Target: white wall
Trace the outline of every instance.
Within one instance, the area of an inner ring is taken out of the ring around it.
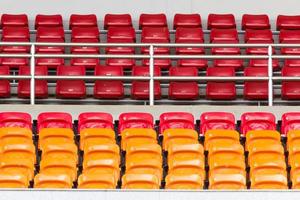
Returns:
[[[66,20],[68,19],[70,14],[75,13],[96,13],[101,21],[106,13],[131,13],[135,22],[137,20],[140,13],[154,13],[163,12],[167,14],[169,21],[172,21],[173,15],[176,13],[200,13],[205,20],[209,13],[233,13],[236,15],[236,19],[239,20],[243,13],[265,13],[269,14],[270,18],[274,20],[278,14],[300,14],[300,0],[0,0],[0,13],[27,13],[32,20],[36,14],[41,13],[50,14],[59,13],[63,15]]]

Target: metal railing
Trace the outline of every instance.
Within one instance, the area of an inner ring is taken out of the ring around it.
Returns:
[[[0,75],[0,79],[16,80],[25,79],[30,79],[30,104],[35,105],[35,80],[58,80],[60,79],[69,80],[136,80],[149,81],[149,102],[150,106],[155,105],[154,94],[154,81],[204,81],[204,82],[211,81],[268,81],[268,105],[273,107],[273,81],[300,81],[300,77],[273,77],[272,59],[300,59],[300,56],[288,55],[273,55],[272,50],[275,48],[285,47],[296,48],[300,48],[300,44],[177,44],[169,43],[165,44],[151,43],[49,43],[27,42],[16,43],[8,42],[1,42],[0,46],[30,46],[30,54],[0,54],[1,57],[30,58],[30,76],[22,75],[15,76],[9,75]],[[35,58],[118,58],[141,59],[149,59],[149,76],[47,76],[35,75]],[[172,76],[154,76],[154,59],[268,59],[268,77],[237,77],[233,76],[229,77],[194,77]],[[268,48],[268,55],[155,55],[154,52],[156,47],[167,47],[171,48],[182,47],[204,47],[208,48],[219,47],[235,47],[240,48],[259,47]],[[134,55],[100,54],[36,54],[36,46],[58,46],[71,47],[75,46],[94,47],[145,47],[149,48],[149,55]]]

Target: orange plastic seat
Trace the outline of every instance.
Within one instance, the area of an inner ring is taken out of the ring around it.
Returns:
[[[204,150],[202,145],[200,144],[180,144],[178,145],[171,145],[168,149],[168,162],[171,162],[171,160],[187,160],[191,159],[200,158],[204,161]]]
[[[244,149],[242,145],[235,142],[229,141],[231,142],[219,141],[213,141],[209,147],[208,152],[208,163],[212,163],[211,162],[210,160],[217,157],[223,157],[224,159],[233,160],[237,159],[240,160],[244,160]]]
[[[199,143],[198,138],[198,134],[195,130],[191,129],[166,129],[163,134],[163,150],[168,150],[169,146],[177,144],[195,144]]]
[[[251,130],[253,131],[248,131],[246,135],[246,142],[245,147],[246,151],[248,150],[249,146],[254,145],[251,143],[258,141],[259,139],[259,141],[263,140],[264,143],[281,143],[281,136],[279,132],[271,130]]]
[[[156,175],[150,174],[125,174],[122,178],[122,189],[159,189],[160,187],[160,183],[159,179]]]
[[[57,159],[54,157],[50,158],[42,159],[40,163],[40,173],[51,174],[57,175],[61,174],[65,174],[69,176],[72,180],[73,181],[75,181],[77,177],[77,169],[76,162],[72,159]]]
[[[110,174],[92,173],[93,174],[87,173],[83,173],[85,174],[81,174],[78,179],[78,188],[81,189],[115,189],[117,185],[117,183],[114,176]]]
[[[284,149],[281,143],[273,143],[269,144],[262,140],[263,141],[260,141],[252,142],[250,146],[249,144],[248,151],[249,151],[248,158],[248,162],[251,163],[253,159],[254,160],[259,158],[258,157],[270,156],[276,159],[280,156],[284,156]]]
[[[0,144],[5,143],[11,143],[9,144],[18,143],[28,143],[33,144],[33,140],[32,139],[33,135],[31,130],[27,128],[26,128],[6,127],[4,128],[0,128]]]
[[[144,128],[132,128],[128,129],[124,129],[126,130],[122,131],[121,136],[122,140],[121,141],[121,147],[124,152],[127,148],[127,147],[144,145],[145,144],[157,144],[157,136],[156,132],[152,129]]]
[[[287,177],[279,174],[276,174],[272,175],[257,175],[253,176],[250,178],[251,182],[251,189],[288,189],[287,182]]]
[[[238,174],[214,174],[209,177],[209,189],[222,190],[239,190],[246,189],[246,178],[244,175]]]
[[[27,143],[14,144],[8,143],[2,143],[1,150],[0,149],[1,157],[3,157],[19,160],[30,160],[34,165],[36,162],[36,154],[35,147],[33,144]]]
[[[63,160],[65,159],[70,160],[68,159],[74,160],[77,164],[78,162],[78,153],[77,146],[73,143],[65,143],[63,144],[52,144],[46,145],[43,147],[42,154],[42,160],[47,159],[54,158],[58,160]]]
[[[169,189],[186,190],[196,190],[203,189],[204,183],[204,181],[200,175],[196,174],[168,174],[166,177],[166,182],[165,189]]]
[[[45,145],[54,144],[59,144],[70,143],[74,143],[74,134],[72,130],[67,128],[44,128],[40,130],[39,135],[39,147],[43,152],[43,148]]]
[[[292,189],[300,189],[300,175],[296,175],[298,176],[294,176],[291,178],[292,184]]]
[[[94,160],[109,159],[113,159],[117,161],[117,163],[120,163],[120,150],[118,145],[116,144],[100,144],[98,145],[86,146],[84,150],[84,155],[83,157],[85,161]]]
[[[40,173],[36,175],[34,179],[34,188],[45,188],[49,189],[54,188],[72,188],[72,186],[73,186],[71,177],[65,174],[52,174]]]
[[[28,177],[27,179],[26,175],[20,174],[9,174],[1,172],[0,175],[0,188],[28,188],[29,184]]]
[[[34,169],[35,169],[34,165],[32,161],[28,159],[20,160],[22,161],[12,158],[1,157],[0,167],[0,171],[7,174],[22,174],[26,176],[29,181],[33,179],[34,175]]]
[[[99,144],[103,144],[112,143],[112,144],[116,143],[115,137],[115,133],[112,129],[108,128],[87,128],[80,131],[80,149],[83,150],[86,144],[89,145]]]
[[[160,145],[156,144],[144,144],[146,145],[136,146],[132,146],[127,148],[126,151],[126,160],[130,160],[132,158],[138,160],[154,159],[158,160],[162,160],[162,150]]]
[[[217,140],[225,141],[231,141],[235,142],[240,143],[240,136],[238,132],[233,130],[219,130],[215,129],[217,130],[207,130],[205,134],[205,140],[204,145],[206,152],[209,148],[210,143]]]
[[[116,181],[119,180],[120,176],[120,173],[119,164],[116,160],[112,159],[104,159],[100,160],[84,160],[83,165],[83,173],[90,174],[98,173],[105,174],[109,174],[113,175]]]
[[[238,160],[240,159],[227,159],[227,157],[225,156],[213,156],[210,160],[208,164],[209,164],[209,174],[210,176],[214,174],[240,174],[244,176],[246,176],[246,168],[244,159]]]
[[[295,177],[300,175],[300,156],[297,155],[290,158],[290,167],[291,167],[290,171],[290,175],[292,179]]]
[[[290,130],[287,135],[287,149],[289,150],[291,145],[294,143],[296,143],[300,144],[300,130]]]

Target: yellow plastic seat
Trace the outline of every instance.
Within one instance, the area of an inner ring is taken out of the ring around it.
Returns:
[[[78,179],[78,188],[81,189],[115,189],[117,185],[117,183],[114,176],[110,174],[92,173],[83,173],[85,174],[81,174]]]
[[[275,159],[281,156],[284,156],[284,149],[281,143],[274,143],[270,144],[266,143],[263,141],[255,141],[257,142],[253,142],[249,147],[248,152],[249,150],[248,158],[248,162],[252,164],[252,160],[259,159],[260,156],[264,157],[264,155],[267,155],[271,157],[273,156]]]
[[[144,144],[146,145],[134,146],[128,147],[126,150],[126,160],[130,160],[132,158],[138,160],[154,159],[158,160],[162,160],[162,150],[160,145],[156,144]]]
[[[119,180],[120,176],[120,174],[119,163],[114,159],[104,159],[100,160],[88,160],[83,162],[83,173],[86,174],[93,174],[98,173],[105,174],[109,174],[113,175],[116,181]]]
[[[160,187],[160,183],[159,179],[156,175],[152,174],[128,174],[126,173],[122,178],[122,189],[159,189]]]
[[[299,144],[300,142],[300,130],[290,130],[287,134],[287,144],[286,142],[287,146],[287,149],[289,149],[291,144],[295,142]]]
[[[196,190],[203,189],[204,183],[204,181],[200,175],[196,174],[175,174],[171,173],[173,174],[168,174],[166,177],[166,182],[165,189],[187,190]]]
[[[276,174],[272,175],[255,175],[251,177],[250,176],[251,184],[251,189],[288,189],[287,182],[287,177],[279,174]]]
[[[211,143],[208,150],[208,163],[211,163],[210,159],[211,159],[214,157],[223,157],[229,160],[239,159],[240,160],[244,160],[244,149],[242,145],[238,143],[230,141],[215,141]]]
[[[11,174],[22,174],[26,176],[29,181],[33,179],[34,175],[34,171],[35,169],[34,164],[31,159],[30,161],[29,159],[19,160],[12,158],[3,157],[1,158],[0,167],[0,171],[4,173]]]
[[[210,175],[215,174],[240,174],[244,176],[246,176],[246,166],[244,160],[245,159],[227,159],[227,157],[225,156],[214,156],[210,159],[209,166],[209,173]]]
[[[152,159],[136,159],[135,157],[129,158],[131,159],[126,160],[126,173],[131,174],[152,174],[156,175],[159,179],[161,181],[163,175],[162,160]]]
[[[20,174],[11,174],[0,172],[0,188],[28,188],[29,184],[28,177],[27,179],[26,175]]]
[[[106,128],[87,128],[80,131],[80,149],[84,151],[85,145],[91,146],[101,144],[114,144],[116,143],[115,134],[114,130]]]
[[[39,135],[39,150],[40,148],[43,152],[43,149],[46,145],[55,144],[76,143],[74,141],[74,133],[71,129],[65,128],[44,128],[40,130]]]
[[[77,169],[76,162],[72,159],[66,159],[68,158],[62,159],[57,159],[54,157],[49,157],[51,158],[46,158],[41,160],[40,165],[40,173],[51,174],[65,174],[71,177],[72,181],[75,181],[77,177]]]
[[[289,166],[291,162],[292,157],[293,158],[296,159],[300,159],[300,140],[297,141],[296,139],[295,141],[291,142],[290,146],[289,144],[288,153],[289,153],[288,160]]]
[[[167,151],[169,147],[169,146],[177,144],[197,144],[199,143],[198,138],[198,134],[195,130],[191,129],[168,129],[164,131],[163,136],[163,142],[162,147],[163,145],[163,150]]]
[[[204,147],[206,151],[209,149],[209,145],[213,142],[218,140],[225,141],[231,141],[235,142],[240,143],[240,136],[238,132],[234,130],[208,130],[205,134],[205,136]]]
[[[171,145],[168,149],[168,162],[170,162],[172,160],[187,160],[196,158],[200,158],[204,160],[204,150],[202,145],[200,144],[179,144],[177,145]]]
[[[65,144],[59,143],[61,144],[49,144],[43,147],[42,154],[42,160],[53,158],[60,160],[62,160],[67,159],[67,160],[71,159],[78,163],[78,151],[77,146],[73,143],[63,143]]]
[[[117,163],[120,163],[120,150],[118,145],[116,144],[112,144],[108,143],[110,144],[101,144],[89,146],[85,146],[84,151],[84,159],[85,161],[94,160],[109,159],[113,159],[117,161]]]
[[[20,143],[28,143],[32,144],[33,142],[33,138],[32,140],[33,135],[31,130],[26,128],[4,127],[6,128],[0,128],[0,145],[4,143],[4,144],[11,143],[9,144]]]
[[[281,144],[281,137],[279,132],[278,131],[270,130],[253,130],[247,132],[246,137],[245,150],[248,151],[249,147],[250,146],[254,146],[256,145],[251,143],[255,143],[258,141],[262,141],[262,142],[267,144],[272,143],[277,143]]]
[[[49,189],[53,188],[72,188],[73,185],[71,177],[65,174],[52,174],[40,173],[36,175],[34,179],[34,188],[45,188]]]
[[[3,144],[2,142],[3,146],[1,148],[1,157],[4,157],[12,159],[20,160],[24,160],[24,159],[32,161],[34,165],[36,162],[36,155],[35,146],[31,143],[18,143],[20,144],[15,143],[11,144],[12,143],[7,143]]]
[[[157,135],[155,131],[156,130],[145,128],[132,128],[128,129],[125,129],[121,134],[121,139],[122,137],[121,143],[121,147],[124,152],[128,147],[134,146],[138,146],[146,144],[157,144]]]
[[[296,175],[291,178],[292,184],[292,189],[300,189],[300,174],[299,174],[297,175]]]
[[[209,189],[220,190],[241,190],[246,189],[246,178],[244,175],[238,174],[221,174],[215,173],[217,174],[212,174],[209,178]]]
[[[293,179],[295,177],[300,175],[300,155],[294,155],[294,156],[290,158],[290,168],[291,166],[290,173],[291,179]]]

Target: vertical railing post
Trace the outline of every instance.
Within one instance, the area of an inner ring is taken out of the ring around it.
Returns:
[[[31,77],[30,82],[30,104],[33,105],[35,104],[35,46],[33,43],[31,46],[30,54],[31,52],[30,63],[30,73]]]
[[[273,74],[272,57],[272,45],[269,45],[268,48],[268,106],[273,106]]]
[[[150,77],[149,84],[149,102],[150,106],[153,106],[154,104],[154,78],[153,80],[154,74],[154,56],[153,58],[154,53],[154,49],[153,45],[150,45],[149,50],[150,59],[149,60],[149,73]]]

